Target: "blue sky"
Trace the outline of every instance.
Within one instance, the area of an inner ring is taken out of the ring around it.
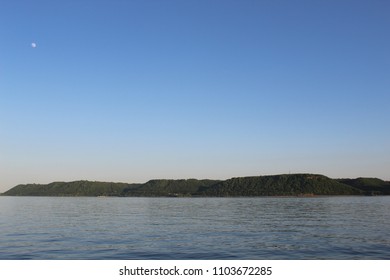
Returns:
[[[155,178],[213,178],[222,179],[239,176],[305,172],[320,173],[334,178],[363,176],[390,179],[390,36],[390,2],[381,0],[359,1],[296,1],[246,0],[130,1],[118,0],[86,1],[0,0],[0,192],[20,183],[43,183],[83,179],[108,181],[143,182]]]

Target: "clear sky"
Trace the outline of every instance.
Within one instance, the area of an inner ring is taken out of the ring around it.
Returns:
[[[332,178],[365,176],[390,180],[390,2],[386,0],[296,0],[176,0],[67,0],[62,1],[40,0],[0,0],[0,192],[22,183],[45,183],[80,179],[122,182],[142,182],[157,178],[210,178],[223,179],[240,176],[306,172],[323,174]]]

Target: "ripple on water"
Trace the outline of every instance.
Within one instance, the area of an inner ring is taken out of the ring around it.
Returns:
[[[267,198],[108,198],[103,200],[95,198],[8,197],[0,197],[0,222],[2,234],[0,236],[0,259],[390,259],[390,242],[388,235],[390,228],[390,197]]]

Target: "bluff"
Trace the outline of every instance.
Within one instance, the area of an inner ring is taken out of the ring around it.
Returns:
[[[368,178],[358,177],[360,178],[352,179],[338,179],[339,182],[345,184],[349,185],[355,188],[360,190],[366,195],[390,195],[390,182],[387,182],[377,178]]]
[[[48,184],[26,184],[18,185],[2,194],[8,196],[119,196],[123,193],[124,189],[129,189],[137,187],[140,184],[113,183],[105,182],[85,181],[76,181],[72,182],[55,182]]]
[[[293,174],[291,175],[281,175],[233,178],[225,181],[220,182],[212,186],[200,189],[199,194],[207,196],[303,196],[326,195],[362,195],[361,191],[351,186],[339,182],[322,175],[308,174]]]
[[[385,187],[377,185],[373,186],[361,183],[361,179],[332,179],[322,175],[312,174],[286,174],[282,175],[261,176],[245,177],[239,177],[226,180],[199,180],[195,179],[179,180],[151,180],[142,184],[113,183],[107,182],[77,181],[71,182],[55,182],[48,184],[31,184],[19,185],[7,191],[2,195],[9,196],[117,196],[121,197],[138,196],[148,197],[159,196],[201,196],[222,197],[233,196],[231,197],[246,196],[304,196],[327,195],[360,195],[383,194],[390,194],[390,188],[386,187],[386,182],[382,181]]]

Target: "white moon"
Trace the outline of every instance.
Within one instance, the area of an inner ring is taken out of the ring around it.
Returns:
[[[31,43],[31,47],[34,48],[38,47],[37,46],[36,43],[32,42],[34,43]]]

